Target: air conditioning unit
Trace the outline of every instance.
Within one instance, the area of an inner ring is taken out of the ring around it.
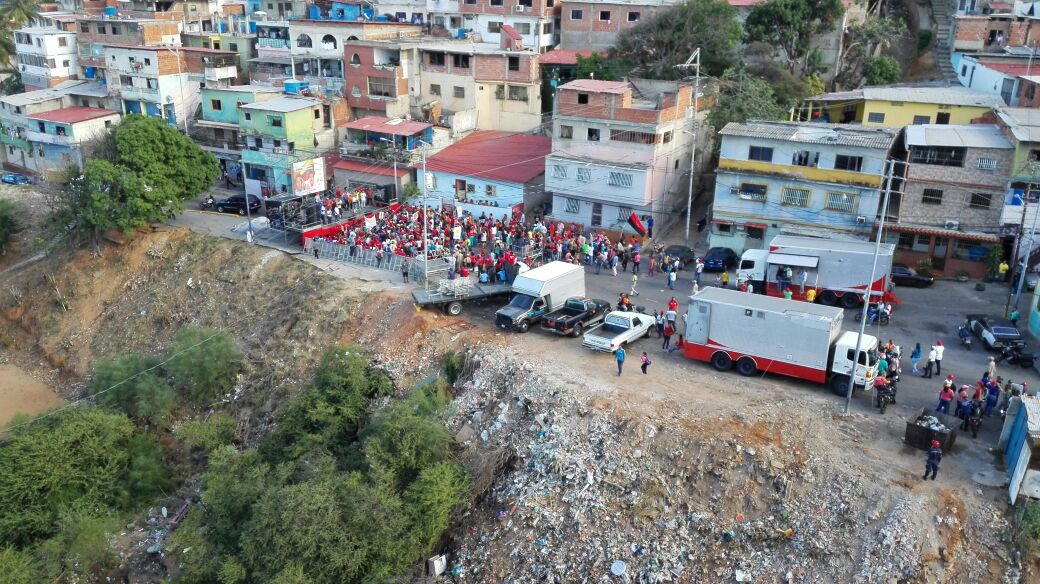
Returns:
[[[856,219],[856,223],[859,224],[864,224],[868,221],[866,216],[857,216]]]
[[[285,149],[282,147],[276,147],[275,146],[274,151],[276,154],[283,154],[285,153]]]
[[[517,4],[519,5],[514,6],[514,12],[518,13],[522,13],[526,11],[527,7],[523,5]]]
[[[947,220],[944,224],[944,228],[948,230],[959,230],[959,221]]]

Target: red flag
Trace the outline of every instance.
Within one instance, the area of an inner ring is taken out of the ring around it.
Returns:
[[[647,231],[645,227],[635,213],[633,212],[628,219],[628,224],[638,233],[642,236],[646,235]]]

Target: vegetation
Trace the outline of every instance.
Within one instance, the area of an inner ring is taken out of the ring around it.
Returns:
[[[22,223],[21,218],[24,212],[23,207],[15,201],[4,199],[0,199],[0,255],[6,255],[6,246],[10,241],[13,235],[20,230]]]
[[[197,405],[208,405],[230,391],[237,375],[243,369],[243,357],[234,346],[234,342],[228,332],[193,326],[184,326],[178,330],[167,352],[166,370],[174,387],[183,392]]]
[[[1013,516],[1014,536],[1016,543],[1028,554],[1034,556],[1040,554],[1040,501],[1026,500],[1015,507],[1015,511]]]
[[[222,446],[230,444],[234,438],[237,426],[236,422],[230,415],[218,412],[205,419],[185,423],[174,432],[179,442],[190,449],[210,452]]]
[[[0,92],[4,95],[11,95],[21,93],[25,91],[25,87],[20,72],[17,71],[10,74],[0,82]]]
[[[720,131],[729,122],[744,122],[750,119],[769,120],[782,119],[786,114],[785,109],[778,103],[768,83],[762,79],[751,75],[744,69],[730,69],[725,72],[719,81],[719,93],[718,102],[707,117],[708,124]]]
[[[576,72],[576,77],[583,79],[593,78],[601,80],[618,80],[625,76],[629,71],[629,65],[618,59],[611,59],[599,53],[594,53],[586,57],[581,55],[576,56],[577,63]]]
[[[916,47],[919,54],[925,52],[931,44],[933,33],[931,29],[919,29],[917,32],[917,42]]]
[[[881,64],[874,61],[878,52],[889,48],[898,40],[907,36],[908,32],[903,22],[892,18],[868,16],[864,21],[847,27],[846,47],[840,58],[836,71],[835,83],[847,87],[857,87],[866,77],[868,84],[875,84],[867,73],[867,63],[871,61],[872,75],[890,79],[895,71],[899,71],[898,81],[901,76],[901,69],[896,61],[894,70],[891,63]]]
[[[89,395],[96,396],[96,403],[104,407],[127,414],[132,420],[142,425],[159,425],[165,422],[169,414],[176,404],[176,397],[173,391],[157,370],[159,360],[131,355],[122,358],[105,361],[98,365],[88,388]]]
[[[884,85],[896,83],[902,79],[902,69],[900,64],[894,57],[886,56],[881,56],[868,59],[864,62],[862,67],[863,75],[868,85]]]
[[[13,31],[38,17],[40,12],[40,8],[38,0],[0,0],[0,72],[14,72],[13,62],[16,53]]]
[[[764,42],[780,48],[783,52],[790,71],[808,74],[819,72],[819,68],[814,63],[812,42],[816,36],[831,31],[845,12],[841,0],[769,0],[764,3],[755,5],[749,13],[744,25],[746,42]]]

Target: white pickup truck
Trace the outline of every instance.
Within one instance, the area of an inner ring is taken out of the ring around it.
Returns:
[[[589,330],[583,337],[583,346],[599,351],[608,352],[616,351],[620,347],[649,334],[656,321],[652,316],[636,312],[624,311],[613,311],[606,315],[603,323]]]

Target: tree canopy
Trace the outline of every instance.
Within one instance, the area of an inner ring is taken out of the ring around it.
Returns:
[[[791,72],[813,73],[815,71],[805,71],[812,49],[812,42],[815,36],[830,31],[838,20],[845,12],[841,0],[769,0],[764,3],[755,5],[751,10],[744,24],[746,42],[763,42],[772,44],[784,50]]]
[[[888,56],[872,57],[866,60],[863,65],[863,75],[866,81],[870,85],[884,85],[896,83],[902,79],[902,69],[899,63],[894,57]]]
[[[837,65],[834,83],[846,87],[857,87],[867,74],[865,63],[879,51],[891,47],[894,42],[908,35],[905,23],[901,20],[885,17],[868,16],[864,21],[848,26],[845,47]],[[889,72],[883,77],[892,77]],[[871,84],[877,83],[867,80]]]
[[[717,104],[708,115],[707,122],[717,130],[721,130],[728,122],[744,122],[750,119],[771,120],[783,119],[787,112],[782,106],[778,104],[770,87],[763,79],[749,74],[746,70],[733,68],[726,71],[719,80],[719,96]]]

